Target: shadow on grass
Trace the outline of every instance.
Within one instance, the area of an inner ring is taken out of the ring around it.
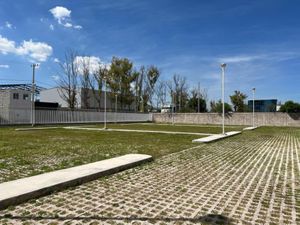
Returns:
[[[181,217],[176,218],[170,217],[140,217],[136,216],[126,217],[114,217],[106,216],[108,217],[96,216],[83,216],[73,217],[65,216],[67,217],[57,216],[13,216],[9,214],[5,214],[7,215],[0,216],[0,220],[3,219],[26,220],[36,220],[34,221],[47,220],[70,221],[82,221],[80,220],[87,221],[91,220],[106,221],[121,221],[125,222],[140,221],[156,222],[160,221],[165,222],[185,222],[200,223],[208,225],[213,225],[215,224],[222,225],[220,224],[227,225],[233,224],[232,220],[222,215],[214,214],[208,214],[197,218]]]

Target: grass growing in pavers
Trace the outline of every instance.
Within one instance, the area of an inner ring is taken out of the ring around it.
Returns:
[[[9,224],[20,223],[21,219],[25,222],[35,224],[42,223],[46,224],[67,222],[71,224],[97,223],[102,224],[192,224],[196,223],[201,224],[300,224],[300,128],[276,128],[265,127],[213,143],[195,147],[159,158],[154,162],[121,173],[96,180],[77,187],[53,194],[0,212],[0,223],[5,220]]]
[[[74,130],[56,129],[44,130],[16,131],[15,128],[0,128],[0,182],[3,182],[58,169],[65,168],[101,160],[130,153],[142,153],[151,155],[155,158],[178,151],[196,145],[191,143],[194,136],[184,135],[153,134],[118,132],[108,132],[96,131]]]
[[[107,123],[107,128],[114,129],[121,129],[142,130],[163,131],[181,132],[202,133],[214,134],[221,133],[222,131],[221,125],[219,126],[213,125],[215,126],[207,125],[197,125],[199,126],[193,125],[193,126],[186,124],[174,124],[176,125],[168,124],[161,124],[149,123],[145,124],[145,123],[138,124],[134,123],[122,124],[117,124],[109,123],[108,125]],[[225,131],[241,131],[244,127],[245,126],[225,126]],[[101,128],[103,127],[102,123],[97,125],[86,125],[88,126],[81,125],[84,127],[97,127]]]

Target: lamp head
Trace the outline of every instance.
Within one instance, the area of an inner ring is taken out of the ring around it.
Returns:
[[[223,68],[225,68],[226,67],[226,63],[222,63],[221,66]]]
[[[252,91],[256,91],[256,88],[252,88]]]

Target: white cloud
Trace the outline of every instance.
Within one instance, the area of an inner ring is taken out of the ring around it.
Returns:
[[[79,73],[82,74],[83,74],[83,65],[84,65],[88,66],[90,73],[94,73],[99,69],[99,65],[101,67],[107,66],[105,67],[108,67],[108,65],[104,64],[99,57],[91,56],[77,56],[74,61],[78,65],[79,69]]]
[[[52,24],[50,24],[49,27],[50,30],[54,30],[54,25]]]
[[[78,30],[82,29],[82,26],[78,25],[74,25],[75,30],[76,29],[80,29]]]
[[[61,61],[57,58],[55,58],[52,60],[56,63],[59,63]]]
[[[57,81],[61,78],[57,75],[53,75],[51,76],[53,80]]]
[[[13,28],[11,23],[10,23],[7,21],[6,20],[5,25],[6,27],[10,29],[12,29]]]
[[[63,26],[69,28],[73,26],[71,23],[68,22],[63,25]]]
[[[253,55],[255,56],[238,56],[226,57],[220,58],[219,57],[218,62],[223,63],[223,62],[228,63],[234,63],[247,62],[259,59],[260,59],[264,56],[257,55]]]
[[[2,54],[6,54],[10,53],[18,55],[27,56],[31,57],[29,58],[40,62],[46,61],[49,56],[51,55],[53,50],[51,46],[46,43],[42,42],[34,42],[31,40],[27,41],[23,41],[21,45],[17,46],[16,46],[15,42],[7,39],[8,38],[2,37],[0,34],[0,51]]]
[[[57,20],[59,24],[61,24],[68,18],[70,18],[71,12],[72,11],[64,7],[60,6],[57,6],[49,10],[52,14],[55,19]]]
[[[73,25],[71,19],[71,10],[68,9],[64,7],[60,6],[57,6],[53,8],[49,10],[49,11],[58,22],[58,24],[59,24],[67,28],[82,29],[82,26],[78,25]]]
[[[5,64],[3,65],[0,64],[0,68],[6,68],[6,69],[10,68],[10,66]]]

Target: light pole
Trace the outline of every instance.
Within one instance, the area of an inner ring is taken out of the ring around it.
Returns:
[[[107,109],[106,111],[106,98],[107,92],[106,94],[107,90],[107,82],[105,77],[104,80],[104,85],[105,89],[104,92],[105,90],[104,95],[104,129],[108,128],[106,126],[107,118],[106,115],[107,117],[106,113]]]
[[[116,93],[115,95],[115,123],[117,123],[117,99],[118,95]]]
[[[253,110],[252,121],[252,125],[253,129],[255,125],[254,119],[255,121],[255,93],[256,89],[254,88],[252,88],[253,98]]]
[[[31,120],[32,128],[35,124],[35,95],[34,97],[35,93],[35,70],[38,65],[39,64],[32,64],[31,66],[33,70],[32,75],[32,85],[31,102]]]
[[[198,102],[198,105],[197,110],[198,108],[198,113],[200,113],[200,82],[198,82],[198,100],[197,98]]]
[[[225,70],[226,64],[224,63],[221,64],[222,74],[222,134],[225,134],[225,129],[224,125],[225,121],[225,105],[224,100],[225,92],[224,88],[225,90]]]

